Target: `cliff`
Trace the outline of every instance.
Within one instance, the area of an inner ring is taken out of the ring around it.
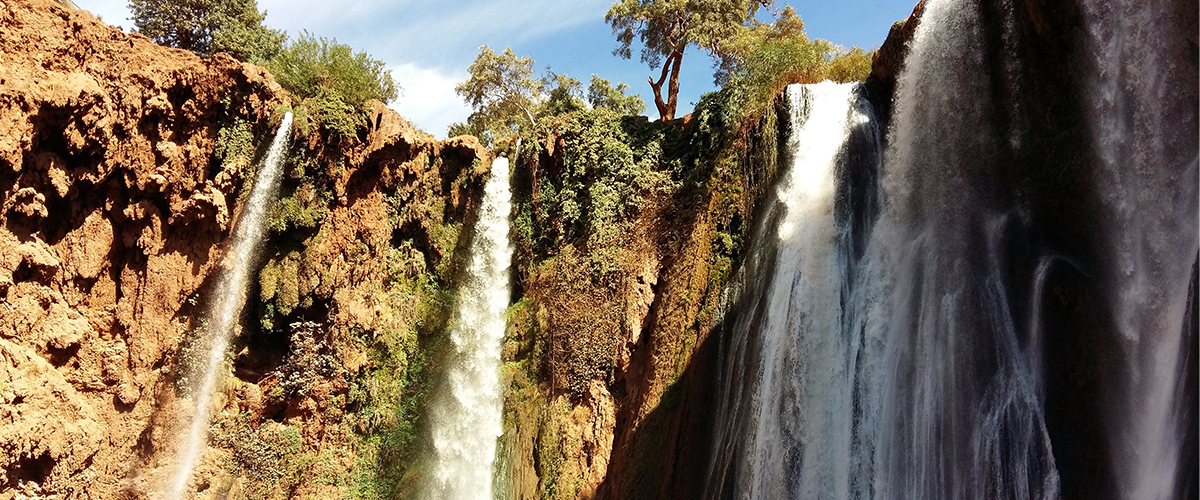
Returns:
[[[180,360],[204,310],[206,287],[222,265],[222,253],[250,178],[290,98],[266,71],[221,54],[203,59],[103,25],[87,12],[70,10],[51,0],[6,0],[0,10],[0,472],[0,497],[55,496],[66,498],[152,497],[170,468],[178,426],[190,410],[181,401]],[[453,281],[452,256],[491,155],[470,138],[440,143],[416,130],[378,102],[353,137],[335,136],[312,123],[298,124],[291,151],[283,202],[272,216],[274,230],[265,269],[287,269],[257,281],[280,285],[253,290],[265,299],[251,302],[224,396],[226,406],[197,482],[212,495],[263,487],[277,496],[319,487],[316,475],[248,477],[245,459],[318,456],[322,446],[335,441],[344,452],[328,459],[333,469],[374,468],[377,461],[357,455],[379,449],[357,444],[396,426],[393,417],[366,416],[378,387],[364,381],[390,357],[369,355],[409,323],[393,309],[426,305],[414,296],[384,301],[405,280],[447,285]],[[308,368],[296,361],[311,354],[326,356],[321,381],[295,382]],[[292,448],[271,445],[271,439],[298,434],[302,435]],[[297,285],[295,271],[308,278]]]
[[[204,59],[121,32],[50,0],[6,0],[0,14],[0,250],[0,500],[20,495],[77,498],[155,498],[171,474],[180,429],[190,415],[184,370],[248,184],[280,117],[294,102],[263,69],[219,55]],[[504,346],[505,430],[496,455],[504,467],[499,486],[514,498],[692,498],[703,494],[720,357],[725,288],[742,265],[751,231],[760,223],[762,198],[774,182],[787,131],[782,99],[751,129],[742,129],[730,95],[707,96],[687,122],[661,123],[591,111],[553,120],[546,136],[528,139],[514,168],[515,301]],[[373,103],[351,136],[325,129],[299,108],[283,183],[220,395],[221,405],[195,484],[202,497],[249,498],[321,496],[412,497],[421,485],[430,444],[423,412],[447,346],[446,334],[483,180],[493,156],[472,137],[438,141],[417,131],[381,103]],[[884,115],[921,10],[920,4],[910,19],[895,26],[875,60],[869,84]]]
[[[703,486],[713,391],[710,385],[719,361],[710,334],[721,320],[724,289],[739,268],[750,230],[756,225],[756,206],[775,178],[785,131],[778,119],[782,99],[751,128],[743,128],[737,97],[726,91],[706,96],[688,120],[664,123],[597,110],[565,115],[543,123],[548,135],[527,142],[514,176],[514,231],[518,284],[504,351],[504,375],[509,384],[505,410],[505,435],[501,438],[497,459],[505,463],[499,494],[514,498],[693,498]]]

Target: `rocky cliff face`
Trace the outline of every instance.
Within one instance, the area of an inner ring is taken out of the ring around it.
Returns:
[[[86,12],[71,12],[51,1],[9,1],[0,14],[0,51],[3,67],[0,88],[0,287],[4,299],[0,319],[0,403],[0,470],[6,471],[2,490],[101,498],[116,494],[159,440],[154,423],[170,393],[171,356],[183,328],[177,316],[186,299],[199,289],[220,259],[220,242],[228,235],[242,172],[211,168],[219,114],[239,116],[261,124],[257,131],[265,134],[267,113],[287,98],[265,71],[221,56],[203,61],[190,53],[155,46],[143,37],[127,35],[99,23]],[[237,93],[241,105],[221,105],[223,97]]]
[[[181,348],[202,312],[205,287],[221,265],[223,246],[239,211],[239,200],[289,97],[263,69],[221,54],[203,60],[189,52],[165,48],[104,25],[86,12],[69,10],[52,0],[5,0],[0,11],[0,498],[43,495],[70,498],[152,497],[174,453],[175,429],[189,405],[176,403]],[[259,429],[273,425],[304,429],[300,454],[335,439],[350,443],[340,460],[354,464],[352,417],[358,409],[346,397],[357,375],[374,367],[366,354],[385,327],[380,298],[392,276],[378,258],[394,251],[392,241],[412,241],[405,251],[421,266],[449,261],[491,155],[471,140],[441,143],[412,129],[395,113],[378,104],[356,137],[333,137],[318,127],[301,128],[292,148],[294,177],[284,187],[293,200],[303,180],[331,195],[304,206],[320,212],[302,227],[281,222],[274,238],[320,234],[320,241],[299,246],[310,278],[291,292],[307,305],[269,315],[283,332],[305,312],[312,338],[340,346],[335,371],[346,375],[303,390],[267,395],[311,340],[274,336],[252,316],[267,317],[258,305],[247,305],[250,321],[239,342],[238,375],[226,384],[227,413],[245,413],[250,438],[263,440]],[[247,481],[222,465],[238,458],[235,438],[209,452],[199,488],[220,495]],[[302,480],[285,485],[295,492],[310,484]],[[268,262],[287,261],[272,250]],[[389,207],[408,206],[399,216]]]
[[[290,98],[263,69],[219,54],[207,60],[107,27],[85,12],[68,10],[52,0],[3,0],[0,16],[0,446],[0,499],[40,495],[79,498],[156,497],[172,471],[178,432],[191,411],[182,377],[223,251],[250,179]],[[709,102],[685,126],[607,117],[560,127],[525,151],[514,172],[517,289],[504,351],[509,392],[499,459],[509,464],[503,484],[515,498],[693,498],[704,483],[719,345],[709,335],[719,323],[723,288],[739,264],[758,200],[774,179],[783,131],[773,109],[754,132],[731,138],[719,104]],[[286,174],[220,398],[223,404],[194,485],[202,497],[243,498],[341,495],[353,489],[379,496],[413,496],[422,478],[427,440],[421,409],[435,382],[474,209],[492,156],[471,137],[437,143],[376,102],[352,136],[342,136],[299,117]],[[921,6],[913,18],[894,30],[875,61],[874,91],[887,101]],[[596,141],[627,148],[639,175],[578,159],[611,154]]]

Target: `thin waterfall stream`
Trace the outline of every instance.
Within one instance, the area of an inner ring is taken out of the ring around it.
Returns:
[[[203,327],[206,355],[196,361],[196,365],[186,367],[193,378],[192,397],[195,403],[193,416],[187,434],[183,436],[176,473],[171,487],[170,499],[183,499],[194,469],[206,446],[207,431],[211,418],[213,398],[222,364],[246,299],[246,293],[257,251],[265,235],[268,209],[278,186],[293,118],[292,113],[286,112],[277,130],[266,157],[255,179],[249,196],[235,227],[224,262],[225,269],[220,273],[213,291],[214,296]]]
[[[506,326],[505,312],[510,300],[510,268],[513,248],[509,240],[511,204],[509,159],[501,157],[493,161],[470,250],[470,265],[465,282],[460,291],[457,319],[451,333],[455,348],[448,366],[446,385],[437,395],[432,407],[433,438],[437,454],[433,482],[427,494],[428,498],[445,499],[491,499],[497,438],[502,434],[502,397],[499,376],[501,357],[500,349]]]

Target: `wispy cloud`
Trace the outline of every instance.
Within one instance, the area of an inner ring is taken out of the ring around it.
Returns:
[[[295,33],[304,28],[316,34],[331,36],[393,64],[417,63],[426,67],[465,68],[481,43],[518,43],[565,30],[583,23],[599,21],[610,4],[610,0],[582,0],[571,2],[552,0],[474,0],[448,5],[442,2],[363,0],[341,4],[317,0],[260,0],[259,6],[268,10],[267,24]]]
[[[389,67],[396,82],[403,87],[403,94],[389,105],[414,125],[440,138],[445,138],[449,125],[455,122],[465,121],[471,110],[454,91],[454,86],[467,78],[466,72],[448,73],[437,69],[425,68],[409,63]]]

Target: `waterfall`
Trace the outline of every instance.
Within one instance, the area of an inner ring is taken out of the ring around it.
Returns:
[[[725,385],[717,436],[721,456],[710,475],[709,496],[749,498],[850,498],[862,475],[861,397],[858,366],[863,339],[848,327],[846,305],[859,252],[856,243],[871,221],[854,217],[853,206],[873,206],[877,190],[872,179],[856,183],[855,174],[879,171],[880,135],[873,111],[861,85],[825,83],[813,85],[791,85],[787,90],[790,106],[789,170],[784,171],[772,206],[756,239],[760,241],[738,279],[744,289],[731,311],[731,335],[740,343],[733,348],[743,362],[732,362],[723,383],[751,383],[739,386]]]
[[[1013,291],[1024,286],[1011,281],[1008,270],[1020,263],[1007,260],[1017,216],[991,191],[1003,186],[1001,153],[1011,136],[1000,124],[994,103],[1007,97],[984,76],[990,72],[982,50],[975,49],[984,35],[981,8],[974,1],[934,0],[928,4],[898,84],[882,183],[887,207],[873,237],[867,295],[880,302],[879,328],[884,342],[878,448],[875,456],[877,496],[884,498],[1058,498],[1059,478],[1046,425],[1035,353],[1027,346],[1038,345],[1037,330],[1025,331],[1027,324],[1014,314]]]
[[[916,31],[896,87],[883,162],[877,162],[879,143],[854,139],[871,120],[831,108],[846,101],[828,85],[789,89],[793,109],[789,153],[794,161],[762,215],[751,249],[724,300],[726,315],[716,333],[722,348],[714,449],[706,492],[708,498],[974,499],[979,498],[1182,498],[1196,495],[1197,432],[1196,349],[1200,153],[1198,149],[1194,3],[1083,0],[1054,7],[1006,0],[929,0]]]
[[[1184,385],[1189,372],[1194,376],[1195,365],[1189,366],[1187,345],[1197,336],[1192,322],[1195,295],[1189,296],[1200,239],[1198,211],[1196,63],[1195,47],[1183,41],[1196,39],[1196,4],[1183,2],[1117,0],[1105,1],[1088,0],[1082,3],[1092,68],[1085,86],[1089,111],[1087,120],[1096,144],[1095,190],[1101,194],[1103,230],[1112,248],[1097,274],[1109,291],[1108,308],[1112,311],[1121,360],[1112,372],[1121,375],[1105,380],[1112,390],[1107,411],[1109,445],[1114,451],[1112,465],[1120,498],[1153,500],[1184,497],[1178,489],[1196,469],[1196,464],[1179,463],[1188,440],[1195,446],[1195,421],[1188,422],[1187,414],[1196,412],[1196,394]]]
[[[511,201],[508,158],[496,158],[492,166],[470,250],[471,258],[466,281],[460,290],[457,319],[450,334],[455,348],[447,370],[446,384],[437,395],[432,408],[432,422],[436,459],[434,481],[428,493],[430,499],[491,499],[496,443],[502,432],[502,402],[499,375],[501,356],[500,349],[506,326],[505,312],[510,298],[510,264],[513,250],[509,240]]]
[[[197,377],[199,383],[192,387],[195,407],[188,433],[183,437],[177,469],[171,491],[171,498],[179,500],[183,497],[195,466],[205,448],[212,403],[222,362],[245,301],[246,292],[256,251],[264,236],[268,206],[277,188],[279,174],[285,159],[285,149],[292,125],[292,113],[287,112],[275,135],[266,158],[255,179],[248,199],[239,217],[224,261],[225,269],[219,275],[204,328],[207,356],[197,361],[198,366],[187,367],[189,373]]]

